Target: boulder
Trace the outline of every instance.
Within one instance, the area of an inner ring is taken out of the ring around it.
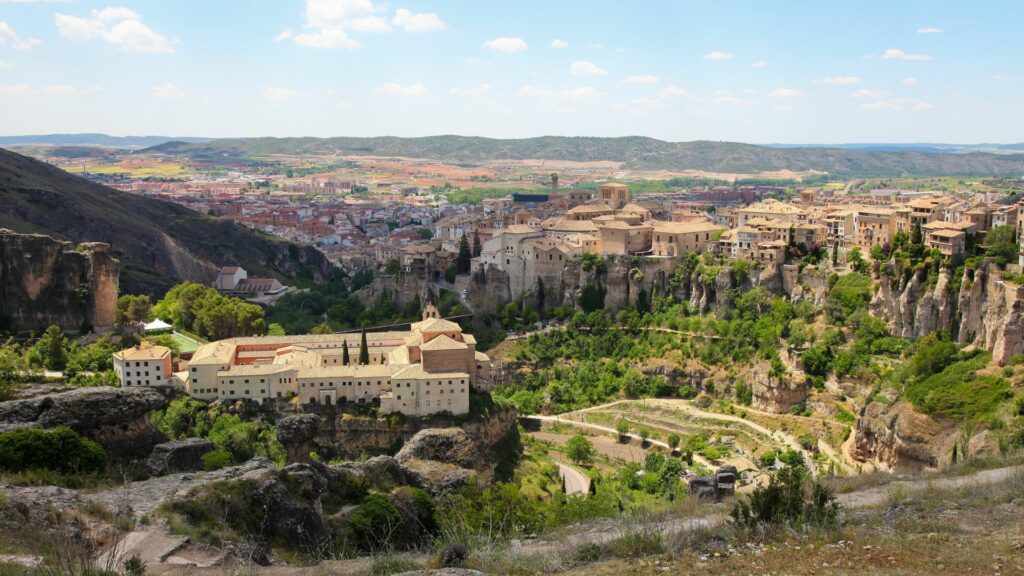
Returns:
[[[155,446],[146,463],[147,468],[152,475],[162,475],[175,472],[197,471],[203,469],[202,457],[206,454],[215,450],[216,446],[213,442],[200,438],[190,438],[183,440],[163,443]]]
[[[284,417],[277,424],[277,438],[285,448],[288,462],[308,462],[310,458],[310,453],[314,451],[315,445],[314,441],[319,431],[321,420],[316,414],[301,414]]]
[[[407,482],[405,470],[402,466],[394,457],[388,456],[378,456],[369,459],[358,465],[358,472],[366,481],[375,486],[391,485],[396,486],[406,484]]]
[[[417,460],[427,460],[450,464],[464,468],[474,468],[480,464],[483,459],[475,442],[460,428],[448,428],[444,429],[425,429],[418,432],[409,440],[395,456],[396,461],[404,464]]]
[[[734,494],[737,475],[737,467],[730,465],[724,465],[716,470],[715,475],[711,476],[697,476],[690,479],[688,485],[690,495],[700,499],[717,501],[726,496]]]

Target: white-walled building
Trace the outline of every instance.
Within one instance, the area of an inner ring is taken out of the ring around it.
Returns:
[[[173,385],[173,377],[171,359],[172,354],[170,348],[144,342],[138,346],[119,351],[113,354],[113,366],[122,386],[128,387],[145,386],[168,386]]]

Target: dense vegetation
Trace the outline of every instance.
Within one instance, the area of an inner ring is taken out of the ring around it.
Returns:
[[[107,457],[103,448],[93,441],[82,437],[67,427],[58,427],[48,430],[26,428],[0,433],[0,470],[11,472],[39,470],[56,472],[62,474],[84,474],[102,472],[106,467]]]
[[[263,335],[267,332],[263,308],[240,299],[222,295],[214,288],[193,282],[184,282],[171,288],[164,297],[153,307],[152,315],[183,329],[191,331],[206,339],[215,340],[239,336]]]
[[[277,441],[275,427],[261,420],[243,420],[239,415],[229,412],[227,407],[218,403],[210,404],[187,397],[174,399],[165,409],[154,412],[149,416],[154,425],[171,439],[182,439],[196,437],[209,439],[217,445],[218,449],[205,455],[202,460],[206,469],[214,469],[233,464],[240,464],[255,456],[263,456],[283,466],[285,459],[284,447]]]

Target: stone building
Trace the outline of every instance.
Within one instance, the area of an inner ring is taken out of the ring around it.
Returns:
[[[172,354],[170,348],[144,342],[137,346],[113,353],[113,367],[122,385],[126,387],[145,386],[168,386],[173,385],[173,374],[171,360]]]
[[[252,400],[260,403],[270,400],[295,398],[304,404],[368,403],[379,399],[381,412],[421,416],[439,412],[466,413],[469,408],[469,393],[471,385],[487,390],[490,386],[490,360],[487,355],[476,351],[476,339],[454,323],[438,317],[437,309],[431,305],[424,309],[422,321],[412,324],[409,331],[366,333],[369,364],[358,365],[360,334],[342,334],[277,336],[233,338],[203,345],[195,352],[186,372],[180,375],[187,394],[206,401]],[[115,354],[133,362],[139,352],[129,349]],[[122,378],[122,385],[136,385],[134,376]],[[347,346],[350,362],[347,366],[342,359]],[[169,363],[162,373],[169,374]]]

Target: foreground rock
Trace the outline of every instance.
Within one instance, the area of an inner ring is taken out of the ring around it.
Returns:
[[[860,461],[877,460],[896,470],[917,470],[934,469],[947,463],[951,457],[953,446],[961,436],[960,428],[950,421],[937,419],[917,411],[908,402],[900,401],[890,405],[873,401],[863,409],[858,422],[853,448],[853,457]]]
[[[134,388],[94,387],[76,389],[46,396],[0,403],[0,432],[23,428],[41,428],[46,429],[65,426],[99,443],[115,459],[142,459],[147,457],[155,445],[168,439],[147,420],[148,413],[166,406],[168,400],[157,391],[145,387]]]
[[[737,477],[737,467],[730,465],[726,465],[719,468],[713,476],[698,476],[690,479],[688,485],[690,495],[703,500],[718,501],[727,496],[735,494],[735,485]]]
[[[155,446],[147,461],[146,466],[150,474],[157,476],[175,472],[199,471],[203,469],[202,457],[206,454],[215,450],[216,446],[213,442],[200,438],[190,438],[183,440],[163,443]]]
[[[466,484],[475,474],[474,469],[485,461],[474,441],[461,429],[455,427],[445,429],[428,429],[420,431],[396,454],[395,460],[402,465],[411,484],[421,487],[434,494],[454,490]]]

